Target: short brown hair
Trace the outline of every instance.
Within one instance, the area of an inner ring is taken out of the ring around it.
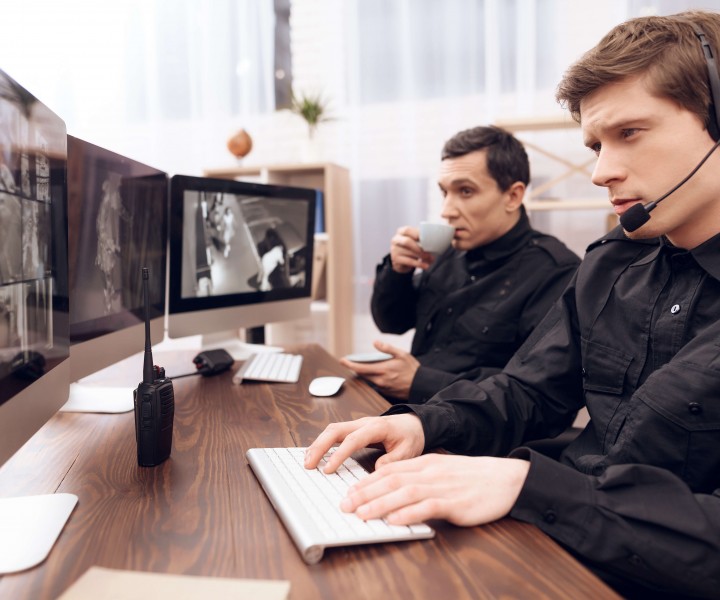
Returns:
[[[716,52],[720,45],[720,14],[706,11],[687,11],[670,16],[654,16],[632,19],[615,27],[592,49],[566,71],[557,89],[556,98],[562,105],[567,107],[575,120],[581,122],[580,103],[587,96],[604,85],[630,77],[646,75],[651,93],[674,100],[680,106],[696,114],[712,134],[716,132],[715,118],[711,111],[711,94],[709,89],[707,63],[693,25],[699,26]]]
[[[486,150],[487,171],[495,181],[502,192],[507,191],[514,183],[519,181],[527,185],[530,179],[530,170],[528,157],[524,147],[510,132],[495,126],[478,126],[458,133],[448,140],[442,148],[441,160],[463,156],[475,151]]]

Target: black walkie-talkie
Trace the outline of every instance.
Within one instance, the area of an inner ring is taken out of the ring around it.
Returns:
[[[156,466],[167,459],[171,452],[174,414],[174,393],[172,381],[166,377],[164,368],[153,365],[150,330],[148,285],[149,269],[142,267],[142,274],[145,309],[145,349],[143,371],[143,380],[134,392],[134,409],[138,464],[142,466]]]

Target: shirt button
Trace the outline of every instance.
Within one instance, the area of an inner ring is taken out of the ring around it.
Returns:
[[[642,565],[642,559],[636,554],[634,554],[629,557],[629,561],[632,565],[637,567]]]
[[[690,402],[688,405],[688,411],[693,414],[698,414],[702,413],[702,406],[700,403],[696,402]]]
[[[544,521],[549,524],[553,524],[555,523],[557,519],[557,515],[555,511],[551,509],[548,510],[547,509],[543,515],[543,517]]]
[[[477,277],[475,275],[471,275],[470,277],[470,281],[472,282],[476,281]]]
[[[425,328],[428,333],[432,328],[432,323],[430,322],[428,322]]]
[[[488,326],[484,326],[481,331],[482,331],[483,334],[487,334],[489,330],[489,328]]]
[[[679,304],[676,304],[672,306],[670,310],[671,314],[676,314],[679,312],[681,308]]]
[[[581,373],[583,378],[587,378],[588,376],[586,369],[584,367],[581,369]]]
[[[450,315],[453,313],[453,308],[451,307],[446,310],[446,312],[449,316]]]

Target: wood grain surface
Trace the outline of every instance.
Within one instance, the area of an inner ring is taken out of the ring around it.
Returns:
[[[0,578],[0,599],[54,599],[92,566],[178,574],[290,580],[292,598],[567,598],[618,598],[609,588],[535,527],[508,519],[483,527],[460,528],[441,521],[431,523],[438,533],[433,540],[328,549],[321,563],[308,567],[301,558],[243,456],[250,447],[307,446],[329,422],[379,414],[389,405],[316,344],[293,349],[305,356],[298,384],[231,383],[232,371],[213,377],[188,377],[174,381],[176,409],[171,459],[155,468],[137,466],[133,413],[114,415],[59,413],[0,470],[0,496],[15,496],[38,493],[71,492],[80,500],[46,562],[32,569]],[[312,398],[306,390],[312,378],[325,374],[348,377],[340,394],[330,398]],[[176,352],[155,358],[171,375],[191,371],[193,352]],[[139,380],[141,358],[135,357],[117,366],[112,375],[135,386]],[[377,453],[369,450],[364,459],[371,464]]]

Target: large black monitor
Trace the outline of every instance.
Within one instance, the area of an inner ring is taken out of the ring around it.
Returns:
[[[311,189],[176,175],[170,181],[170,259],[168,315],[168,335],[173,338],[202,334],[224,347],[236,358],[245,358],[245,353],[237,336],[239,329],[248,329],[275,322],[306,317],[310,312],[316,191]]]
[[[149,287],[151,334],[154,342],[162,341],[164,333],[168,198],[168,178],[165,172],[72,136],[68,136],[68,212],[69,230],[70,350],[71,381],[70,400],[63,410],[81,410],[105,412],[122,412],[133,408],[132,390],[138,383],[141,372],[125,386],[114,387],[104,386],[101,380],[89,383],[75,383],[80,379],[131,355],[142,353],[144,346],[144,306],[141,270],[145,266],[150,270]]]
[[[0,467],[66,402],[69,383],[69,360],[66,185],[66,130],[64,122],[48,108],[6,74],[0,70]],[[72,494],[50,494],[45,496],[16,498],[0,497],[0,522],[10,525],[0,537],[0,573],[22,570],[43,559],[78,499]]]

